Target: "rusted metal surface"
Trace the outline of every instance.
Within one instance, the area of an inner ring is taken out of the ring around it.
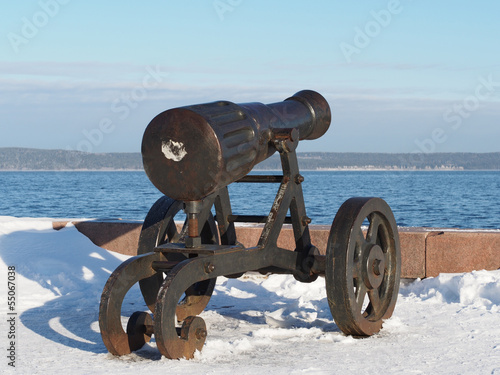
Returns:
[[[246,183],[281,183],[283,176],[281,175],[247,175],[243,177],[235,181],[235,182]]]
[[[399,289],[400,269],[400,253],[398,233],[394,217],[388,205],[381,198],[351,198],[342,205],[337,214],[333,223],[327,248],[326,265],[326,286],[329,305],[336,323],[344,333],[357,336],[369,336],[379,331],[382,327],[382,322],[391,316],[394,309]],[[365,218],[370,223],[365,237],[362,227]]]
[[[184,243],[187,235],[187,225],[179,232],[173,218],[182,210],[183,203],[166,197],[161,197],[151,208],[145,219],[139,240],[138,249],[138,254],[142,254],[153,251],[159,245],[170,242],[177,243]],[[141,292],[145,301],[151,311],[154,311],[157,295],[164,278],[163,272],[158,272],[150,277],[139,281]],[[214,219],[210,214],[204,225],[200,234],[202,242],[208,244],[218,243],[217,236],[217,228]],[[182,254],[173,254],[166,256],[166,260],[176,264],[187,258]],[[211,285],[206,285],[207,290],[213,290],[215,283],[215,279]],[[200,313],[205,308],[206,304],[199,307]],[[190,295],[186,295],[187,300],[191,299]]]
[[[194,201],[202,199],[223,187],[247,175],[255,165],[274,154],[277,150],[274,143],[275,135],[286,134],[288,129],[295,129],[300,139],[316,139],[325,133],[330,125],[331,113],[327,102],[321,95],[313,91],[303,90],[282,102],[268,105],[257,103],[236,104],[224,101],[190,106],[168,110],[155,117],[148,126],[143,137],[142,152],[144,168],[152,183],[165,195],[180,201]]]
[[[267,220],[268,216],[260,215],[231,215],[227,218],[229,222],[255,223],[265,223]],[[287,216],[284,221],[285,224],[292,224],[292,218]]]
[[[303,177],[300,173],[295,150],[300,139],[316,139],[328,129],[330,121],[330,109],[322,96],[312,91],[301,91],[284,102],[267,105],[256,103],[237,105],[226,101],[180,108],[162,113],[151,122],[144,136],[143,155],[146,172],[152,181],[162,192],[172,193],[175,199],[163,197],[155,203],[146,217],[140,237],[137,255],[121,265],[111,276],[102,293],[99,321],[103,340],[110,353],[121,355],[137,349],[154,337],[160,353],[168,358],[193,358],[195,351],[201,350],[208,335],[205,323],[199,315],[208,304],[217,276],[238,277],[249,271],[291,274],[299,281],[310,282],[322,275],[326,275],[327,295],[334,319],[343,332],[357,336],[371,335],[380,329],[383,321],[392,314],[397,297],[400,267],[399,242],[393,215],[386,203],[377,198],[355,198],[347,201],[338,212],[331,229],[326,256],[320,255],[320,251],[311,242],[309,227],[311,220],[306,213],[302,188]],[[269,215],[241,215],[233,214],[227,187],[230,182],[249,183],[280,183]],[[151,312],[136,312],[130,318],[125,333],[121,325],[120,312],[125,294],[135,282],[139,282],[144,299]],[[246,248],[237,242],[234,222],[242,220],[265,223],[257,246]],[[283,173],[279,176],[246,176],[252,167],[277,151],[280,155]],[[292,223],[295,242],[295,252],[278,247],[277,241],[284,223]],[[182,210],[185,214],[185,224],[180,232],[174,222],[174,216]],[[368,234],[364,237],[361,226],[366,217],[369,222]],[[212,208],[216,213],[217,226],[212,215]]]
[[[112,274],[105,285],[101,298],[99,314],[99,323],[101,335],[104,343],[109,352],[115,355],[124,355],[141,348],[144,344],[146,340],[140,340],[135,333],[131,335],[127,334],[123,329],[121,322],[121,307],[125,296],[132,286],[140,280],[150,277],[156,273],[151,265],[154,261],[158,260],[161,254],[153,253],[148,253],[131,258],[120,265]]]

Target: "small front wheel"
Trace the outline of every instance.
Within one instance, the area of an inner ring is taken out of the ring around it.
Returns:
[[[128,337],[128,341],[132,351],[138,350],[144,346],[144,344],[149,342],[153,333],[153,321],[150,314],[143,312],[135,312],[129,319],[127,326],[126,332]]]
[[[399,239],[396,223],[392,211],[385,201],[379,198],[358,198],[348,199],[340,208],[333,222],[327,244],[325,277],[328,301],[334,320],[341,331],[347,335],[360,336],[369,336],[378,332],[382,327],[383,320],[388,319],[394,311],[399,289],[401,262]],[[363,230],[366,224],[366,236]]]

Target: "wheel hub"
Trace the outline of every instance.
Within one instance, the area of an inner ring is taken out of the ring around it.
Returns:
[[[377,289],[381,284],[384,278],[386,262],[384,253],[379,245],[373,245],[368,252],[368,255],[365,264],[363,275],[364,282],[368,289]]]

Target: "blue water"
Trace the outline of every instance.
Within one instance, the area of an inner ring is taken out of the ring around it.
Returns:
[[[304,171],[305,180],[303,184],[307,213],[313,220],[313,224],[330,224],[343,201],[353,196],[377,196],[386,200],[393,210],[399,226],[411,226],[465,228],[481,228],[500,229],[500,171],[442,171],[436,172],[366,171]],[[161,195],[150,182],[144,172],[0,172],[0,215],[20,217],[83,218],[120,218],[128,220],[142,220],[151,206]],[[267,214],[276,193],[277,184],[231,184],[230,191],[234,214]]]

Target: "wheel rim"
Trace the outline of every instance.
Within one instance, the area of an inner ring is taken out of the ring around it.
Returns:
[[[325,272],[328,300],[333,317],[339,327],[345,334],[357,336],[368,336],[378,332],[381,328],[383,320],[387,319],[392,315],[395,305],[399,288],[400,272],[400,253],[398,232],[393,214],[386,202],[378,198],[351,198],[342,205],[338,212],[332,225],[327,247],[327,266]],[[369,224],[365,235],[362,230],[363,223],[366,219]]]

